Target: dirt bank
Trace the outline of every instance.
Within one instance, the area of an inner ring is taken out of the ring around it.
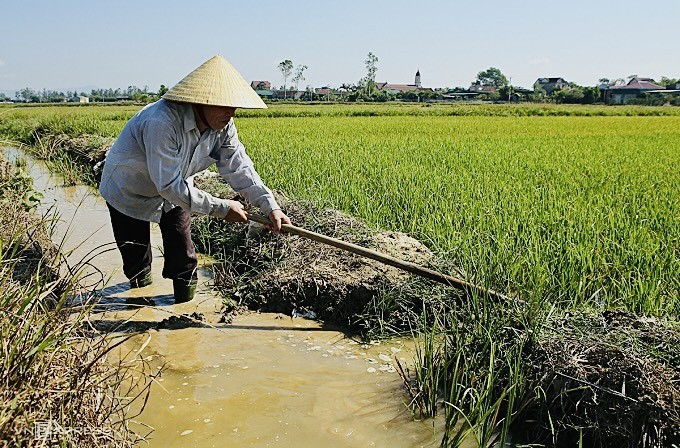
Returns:
[[[222,262],[215,272],[215,282],[226,297],[234,299],[235,305],[257,310],[282,313],[287,315],[300,314],[313,315],[326,322],[339,324],[345,327],[367,330],[378,328],[400,330],[408,329],[423,305],[441,293],[441,288],[398,269],[336,248],[295,236],[278,236],[253,226],[227,224],[213,219],[195,220],[194,235],[200,250],[210,252]],[[278,201],[294,224],[319,233],[370,248],[404,260],[427,266],[436,261],[431,251],[420,242],[402,233],[392,232],[376,232],[354,218],[334,210],[321,210],[308,203],[290,201],[284,194],[274,192]],[[209,175],[196,178],[197,186],[221,197],[234,197],[233,191],[216,176]]]

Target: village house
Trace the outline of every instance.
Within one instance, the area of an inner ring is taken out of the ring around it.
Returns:
[[[272,90],[273,95],[270,97],[273,99],[289,99],[287,100],[300,99],[305,93],[305,91],[299,91],[291,89],[282,90],[282,89]]]
[[[271,90],[271,83],[268,81],[251,81],[250,85],[253,90]]]
[[[330,95],[334,93],[334,91],[331,87],[327,86],[325,86],[323,87],[314,89],[314,92],[319,95]]]
[[[662,90],[667,90],[662,86],[655,84],[652,78],[633,77],[626,85],[610,86],[605,92],[605,102],[608,104],[626,104],[637,98],[641,97],[643,93]]]
[[[555,77],[551,78],[538,78],[534,84],[534,88],[538,87],[545,91],[547,95],[551,95],[555,90],[561,90],[570,87],[569,83],[564,79],[560,77]]]
[[[336,90],[335,90],[328,86],[323,87],[314,89],[314,94],[318,96],[327,101],[329,101],[342,96],[342,93]]]
[[[395,94],[409,92],[414,92],[426,90],[431,91],[433,90],[429,88],[422,88],[421,81],[421,75],[418,69],[415,75],[414,84],[393,84],[385,82],[378,82],[375,84],[377,89],[391,94]]]
[[[680,82],[676,83],[672,83],[667,85],[665,89],[658,90],[651,90],[644,93],[655,96],[658,95],[664,95],[670,97],[680,97]],[[680,105],[679,103],[675,105]]]
[[[483,85],[479,82],[473,82],[468,89],[468,93],[484,94],[488,94],[497,91],[496,87],[491,85]]]
[[[256,93],[263,99],[270,99],[274,98],[275,93],[271,90],[255,90]]]
[[[263,99],[271,99],[275,97],[275,93],[271,88],[271,83],[268,81],[251,81],[250,85],[253,90]]]

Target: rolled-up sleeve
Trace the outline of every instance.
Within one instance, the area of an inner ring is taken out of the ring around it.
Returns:
[[[220,148],[220,154],[217,166],[220,175],[231,185],[234,190],[243,196],[246,200],[260,208],[263,213],[268,216],[271,211],[280,209],[272,193],[264,184],[255,169],[253,163],[239,139],[235,124],[231,121],[227,128],[227,137]]]
[[[217,198],[204,191],[197,188],[183,179],[181,171],[181,157],[178,142],[177,131],[169,124],[159,120],[150,120],[145,123],[141,133],[146,154],[146,160],[149,174],[152,181],[155,185],[160,196],[175,205],[192,213],[205,214],[222,218],[227,215],[229,208],[227,200]]]

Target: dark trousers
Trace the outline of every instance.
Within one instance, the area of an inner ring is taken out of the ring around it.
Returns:
[[[178,206],[167,212],[163,212],[160,221],[160,228],[162,236],[164,252],[164,267],[162,273],[163,277],[171,279],[193,280],[197,279],[197,256],[191,239],[190,224],[190,214]],[[120,212],[107,203],[109,210],[115,239],[123,260],[123,270],[128,279],[142,278],[151,271],[152,255],[150,237],[150,223],[130,217]]]

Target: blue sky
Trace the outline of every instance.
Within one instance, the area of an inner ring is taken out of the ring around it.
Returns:
[[[632,1],[530,0],[470,2],[437,0],[395,1],[284,1],[262,0],[255,2],[234,1],[78,0],[3,0],[0,10],[0,92],[25,87],[55,89],[85,86],[107,87],[148,86],[154,91],[161,84],[172,85],[214,54],[222,54],[249,80],[268,80],[277,86],[283,83],[277,64],[285,59],[308,66],[301,87],[331,85],[357,81],[366,74],[364,61],[369,50],[379,58],[376,80],[397,83],[412,83],[416,69],[420,69],[424,87],[468,86],[479,71],[496,66],[517,85],[530,87],[537,77],[558,76],[583,85],[594,85],[599,77],[624,78],[633,74],[651,77],[680,77],[677,20],[680,15],[680,0]]]

